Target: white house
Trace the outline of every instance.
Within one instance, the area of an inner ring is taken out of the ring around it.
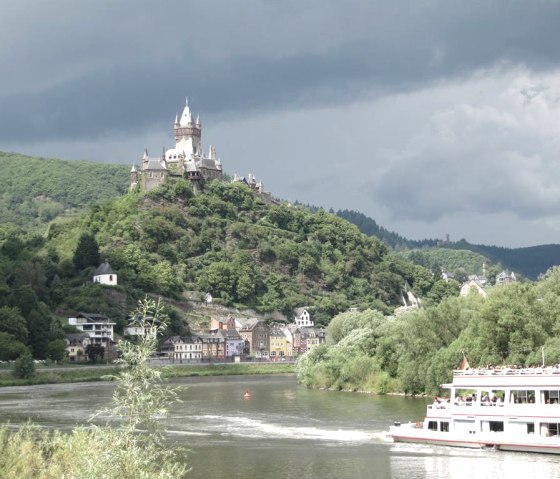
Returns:
[[[315,321],[311,320],[310,315],[306,308],[296,308],[294,321],[298,327],[312,327],[314,326],[314,322]]]
[[[487,293],[484,289],[484,285],[480,282],[476,280],[469,280],[462,285],[460,291],[460,296],[464,297],[468,295],[472,292],[476,293],[480,295],[485,298],[487,297]]]
[[[157,335],[158,325],[162,322],[155,320],[151,315],[142,320],[142,316],[136,318],[132,317],[128,317],[129,325],[124,328],[124,335],[134,337],[144,337],[144,336],[148,339],[155,339]]]
[[[105,285],[113,286],[117,285],[117,275],[112,269],[110,265],[106,259],[95,271],[93,275],[93,282]]]
[[[187,336],[185,337],[173,336],[164,341],[162,348],[162,352],[167,352],[169,359],[183,361],[181,360],[200,361],[202,358],[202,339],[197,336]]]
[[[104,315],[96,313],[86,313],[80,312],[75,317],[71,317],[68,319],[69,325],[74,326],[81,331],[88,334],[93,344],[97,344],[106,347],[113,342],[113,329],[116,323],[110,321],[108,317]]]

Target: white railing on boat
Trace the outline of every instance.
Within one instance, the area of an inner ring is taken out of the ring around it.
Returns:
[[[476,375],[479,376],[528,376],[541,375],[560,374],[560,366],[552,366],[553,367],[519,368],[484,368],[476,369],[454,370],[452,375],[455,377]]]

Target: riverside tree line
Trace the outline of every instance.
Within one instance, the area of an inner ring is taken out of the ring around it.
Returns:
[[[514,283],[492,288],[486,299],[476,294],[470,294],[466,297],[449,297],[437,304],[396,317],[384,316],[380,311],[345,312],[334,317],[327,329],[328,344],[316,348],[301,359],[297,366],[298,379],[308,387],[372,391],[380,393],[403,392],[410,394],[437,393],[440,385],[451,380],[452,370],[458,368],[464,350],[472,367],[507,364],[532,366],[541,365],[543,347],[546,364],[560,364],[560,267],[554,267],[534,283]]]

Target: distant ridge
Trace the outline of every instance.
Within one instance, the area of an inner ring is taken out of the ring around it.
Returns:
[[[0,152],[0,183],[2,187],[0,198],[0,215],[2,223],[10,223],[26,228],[43,226],[56,217],[73,210],[82,209],[100,201],[111,199],[121,195],[128,190],[130,167],[126,165],[108,164],[91,161],[51,159],[32,157],[14,153]]]
[[[550,244],[519,248],[508,248],[496,246],[474,245],[465,240],[461,240],[457,242],[446,242],[442,240],[429,239],[423,240],[409,240],[380,226],[372,219],[361,213],[350,210],[342,210],[335,213],[340,217],[356,225],[363,233],[377,237],[394,250],[430,248],[443,248],[455,250],[467,250],[480,254],[489,259],[492,263],[499,264],[508,269],[521,274],[527,278],[535,280],[553,266],[560,265],[560,244]]]

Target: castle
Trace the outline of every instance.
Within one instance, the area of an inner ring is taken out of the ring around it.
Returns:
[[[210,146],[207,155],[202,150],[202,125],[198,116],[194,119],[187,100],[183,112],[180,118],[176,116],[174,124],[175,147],[168,149],[164,147],[161,157],[150,157],[146,148],[140,170],[133,164],[130,174],[130,190],[148,191],[161,185],[169,178],[184,178],[190,181],[196,194],[201,190],[203,182],[207,180],[224,180],[221,161],[218,157],[214,147]],[[232,181],[246,184],[259,196],[264,200],[269,202],[273,201],[271,194],[264,191],[264,187],[262,181],[257,182],[255,176],[249,173],[248,178],[238,176],[236,172]]]
[[[217,156],[215,148],[210,146],[207,156],[202,150],[201,132],[202,128],[199,117],[194,120],[187,100],[181,117],[176,116],[174,124],[175,147],[170,149],[163,148],[162,157],[150,157],[146,148],[142,161],[142,166],[139,172],[134,165],[131,170],[131,190],[139,187],[144,191],[148,191],[163,184],[168,177],[184,177],[190,180],[196,190],[202,180],[211,179],[222,179],[222,168],[221,161]]]

